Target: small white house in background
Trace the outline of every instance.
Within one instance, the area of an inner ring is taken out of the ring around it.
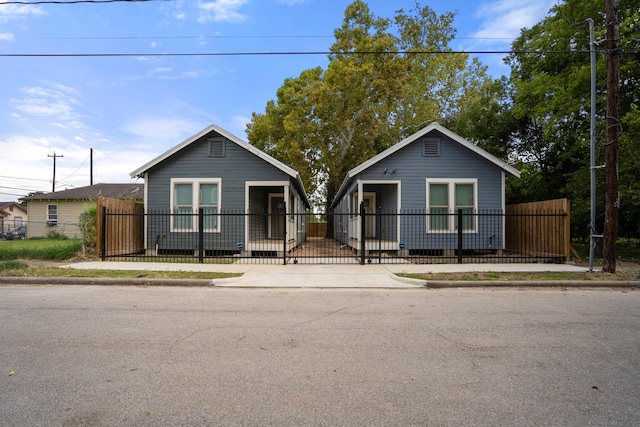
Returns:
[[[26,224],[28,220],[27,207],[14,202],[0,202],[0,233],[12,231]]]
[[[457,235],[457,225],[452,215],[459,209],[468,214],[463,225],[464,239],[482,243],[487,247],[500,249],[504,244],[504,222],[487,225],[478,212],[505,212],[505,176],[520,176],[520,171],[439,124],[435,122],[357,166],[348,172],[330,207],[340,215],[341,223],[335,225],[334,238],[354,248],[360,248],[361,217],[357,215],[360,204],[364,204],[366,213],[379,212],[422,215],[422,219],[415,221],[416,217],[400,216],[383,224],[376,224],[374,217],[365,224],[365,239],[375,238],[380,240],[374,243],[383,250],[395,250],[405,248],[410,252],[445,251],[454,249],[455,239],[443,240],[446,235]],[[410,217],[414,223],[410,228],[406,223]]]
[[[143,201],[144,193],[142,184],[107,184],[103,183],[44,194],[31,195],[20,199],[27,202],[27,207],[30,213],[27,231],[27,238],[45,237],[52,231],[71,238],[81,238],[81,231],[79,227],[80,216],[86,209],[96,206],[96,201],[100,197]]]

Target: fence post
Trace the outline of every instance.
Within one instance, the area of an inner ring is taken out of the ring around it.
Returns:
[[[463,248],[463,210],[458,208],[457,215],[457,229],[458,245],[457,243],[458,249],[458,255],[457,260],[458,264],[462,264],[463,260],[462,254]]]
[[[287,214],[288,216],[287,209],[287,205],[285,201],[283,201],[283,210],[282,208],[283,214],[283,265],[287,265]]]
[[[365,209],[364,202],[361,202],[360,207],[360,250],[361,254],[360,259],[360,264],[363,265],[365,264],[365,252],[366,248],[365,237],[366,224],[365,213]]]
[[[101,206],[101,245],[100,249],[101,253],[101,260],[105,262],[106,256],[106,223],[107,225],[106,216],[106,206]]]
[[[199,263],[204,263],[204,208],[199,208],[198,213],[198,257]]]
[[[376,223],[376,231],[378,238],[378,263],[381,264],[381,260],[382,246],[381,244],[382,240],[382,226],[381,222],[383,217],[382,210],[383,209],[380,208],[376,209],[376,215],[375,219]]]

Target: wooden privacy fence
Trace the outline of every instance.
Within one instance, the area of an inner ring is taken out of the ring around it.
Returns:
[[[307,222],[307,237],[320,237],[324,238],[327,233],[327,222]]]
[[[511,205],[506,206],[505,229],[505,249],[518,253],[525,253],[538,257],[562,257],[569,261],[570,247],[570,202],[567,198]]]
[[[122,255],[143,252],[145,248],[144,241],[144,205],[136,201],[99,197],[97,201],[97,249],[99,257]],[[104,216],[105,211],[115,215]],[[107,232],[103,232],[103,226]]]

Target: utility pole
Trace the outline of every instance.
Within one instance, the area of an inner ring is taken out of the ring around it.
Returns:
[[[52,188],[52,192],[55,192],[55,187],[56,167],[56,158],[61,157],[63,157],[63,155],[56,155],[55,150],[53,154],[54,155],[48,155],[48,157],[52,157],[53,159],[53,173]]]
[[[617,8],[618,0],[606,0],[606,28],[607,50],[607,93],[606,124],[606,156],[605,167],[606,181],[605,190],[606,194],[605,215],[605,220],[603,236],[603,272],[616,273],[616,246],[619,210],[618,165],[618,137],[620,124],[619,119],[619,84],[620,76],[618,38],[618,31]]]
[[[90,148],[90,185],[93,185],[93,150],[94,149]]]
[[[595,249],[596,227],[596,151],[596,140],[595,136],[596,124],[596,86],[597,82],[596,77],[596,57],[595,34],[595,24],[593,18],[587,18],[589,29],[590,50],[591,98],[590,131],[590,188],[591,192],[590,199],[590,215],[589,272],[593,272],[594,255]]]

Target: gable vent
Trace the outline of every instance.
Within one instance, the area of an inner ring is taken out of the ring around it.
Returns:
[[[440,141],[436,139],[433,139],[429,140],[424,140],[423,143],[423,156],[428,157],[436,157],[440,156],[440,150],[439,152],[440,145]]]
[[[225,157],[225,142],[224,138],[209,138],[209,157]]]

